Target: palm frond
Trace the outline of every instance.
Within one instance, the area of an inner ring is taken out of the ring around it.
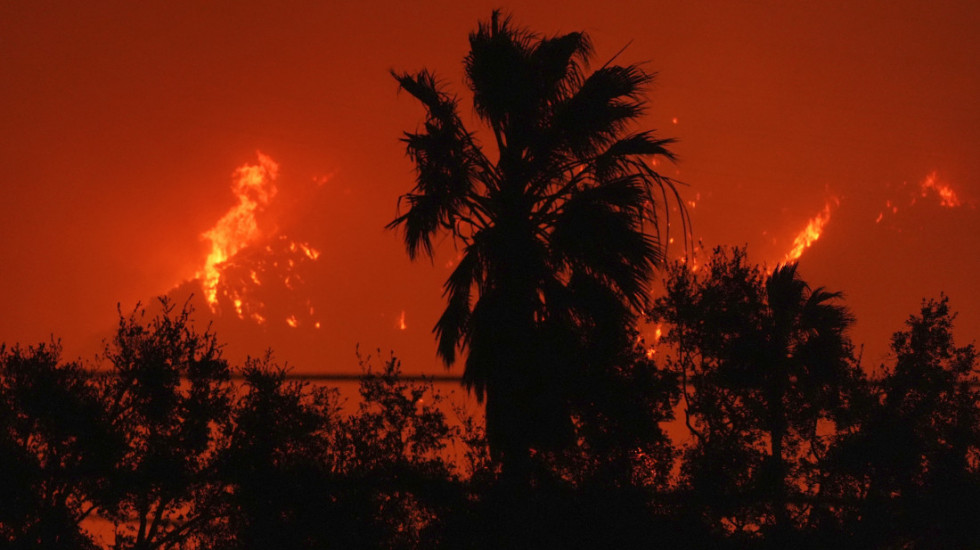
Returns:
[[[552,38],[541,39],[535,46],[531,55],[531,62],[536,66],[541,88],[539,92],[542,101],[551,102],[569,96],[583,81],[583,73],[593,52],[593,46],[587,34],[574,32]]]
[[[474,252],[470,251],[463,256],[444,285],[444,290],[443,294],[447,302],[446,308],[440,317],[434,329],[438,342],[438,353],[447,367],[452,365],[455,361],[457,349],[464,345],[471,313],[471,293],[473,286],[478,284],[480,279],[478,255]]]
[[[574,269],[586,269],[614,285],[628,302],[641,309],[647,301],[648,283],[654,267],[660,260],[660,248],[654,239],[640,231],[638,216],[628,210],[612,208],[609,204],[596,199],[602,198],[603,188],[580,192],[566,203],[554,224],[550,242],[553,254],[565,260]]]
[[[441,91],[441,87],[432,73],[425,69],[415,74],[397,72],[393,70],[389,72],[399,84],[400,89],[404,90],[420,101],[426,108],[432,118],[445,120],[455,117],[457,103],[456,99]]]
[[[530,100],[534,94],[526,93],[535,77],[533,67],[528,61],[536,36],[526,30],[513,27],[509,17],[499,20],[500,13],[495,11],[489,24],[481,23],[476,31],[469,36],[470,50],[464,61],[465,72],[467,83],[473,94],[474,107],[479,116],[496,131],[501,131],[515,115],[530,115]]]
[[[406,132],[403,138],[408,156],[413,160],[416,168],[416,187],[402,198],[408,203],[409,211],[397,217],[388,227],[393,228],[404,224],[406,244],[410,257],[414,259],[421,252],[432,256],[431,237],[441,229],[452,230],[456,225],[458,218],[467,214],[465,210],[474,204],[469,198],[473,194],[474,188],[487,174],[487,161],[457,116],[455,99],[440,91],[434,77],[429,73],[423,71],[415,75],[392,73],[404,89],[420,100],[427,109],[426,121],[422,130],[415,132]]]
[[[597,179],[600,179],[630,171],[630,165],[627,161],[639,157],[662,157],[672,161],[677,161],[674,153],[670,151],[669,146],[677,142],[673,139],[658,139],[654,137],[653,131],[644,131],[617,140],[596,156],[592,162]]]
[[[652,77],[635,66],[610,66],[596,71],[586,78],[577,91],[570,97],[555,107],[549,130],[551,141],[560,144],[559,150],[566,149],[579,156],[590,156],[611,141],[633,121],[643,113],[642,93]]]

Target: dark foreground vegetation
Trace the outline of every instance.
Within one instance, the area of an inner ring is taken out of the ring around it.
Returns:
[[[357,408],[343,407],[336,390],[292,380],[269,356],[229,366],[213,333],[194,330],[189,313],[163,301],[160,314],[121,316],[119,328],[95,366],[63,360],[57,343],[0,348],[0,546],[14,548],[227,549],[432,548],[979,548],[980,538],[980,411],[975,348],[955,345],[948,300],[925,301],[893,338],[889,365],[863,366],[846,334],[853,321],[838,293],[808,286],[792,263],[767,270],[747,263],[744,250],[719,251],[696,272],[681,263],[668,269],[663,292],[654,300],[649,285],[662,261],[670,212],[686,227],[674,182],[653,171],[652,159],[672,160],[668,141],[628,129],[645,108],[643,92],[652,77],[638,66],[607,63],[588,73],[592,44],[583,32],[542,39],[495,13],[473,33],[464,66],[473,107],[492,146],[484,148],[458,115],[458,102],[430,72],[394,73],[401,88],[423,103],[426,122],[403,138],[418,175],[392,227],[402,229],[409,256],[432,255],[435,239],[448,235],[461,254],[445,286],[446,308],[435,328],[439,354],[447,365],[463,362],[463,383],[486,405],[483,419],[463,414],[426,385],[404,382],[393,356],[372,370],[366,359]],[[638,335],[643,320],[660,329],[655,354]]]
[[[337,390],[292,379],[268,357],[229,366],[213,333],[196,331],[187,312],[164,302],[159,313],[125,315],[97,365],[62,360],[57,343],[0,349],[0,546],[10,548],[582,548],[972,548],[980,544],[980,411],[974,348],[955,346],[947,300],[927,301],[892,338],[893,361],[869,374],[859,366],[844,332],[851,320],[838,295],[807,286],[791,264],[767,274],[737,251],[719,252],[697,272],[675,265],[652,315],[664,333],[653,360],[639,344],[620,354],[617,366],[591,378],[590,402],[577,401],[572,444],[532,453],[532,471],[522,483],[504,475],[490,455],[480,420],[464,414],[426,384],[400,381],[398,360],[389,357],[373,370],[365,358],[359,401],[342,408]],[[667,438],[665,427],[685,435]]]

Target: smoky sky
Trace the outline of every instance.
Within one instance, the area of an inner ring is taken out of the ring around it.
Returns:
[[[162,294],[197,294],[199,323],[212,319],[230,354],[259,354],[268,346],[300,369],[350,371],[356,367],[354,348],[395,350],[409,371],[437,371],[431,328],[442,309],[441,288],[455,255],[447,239],[434,261],[408,262],[398,235],[383,228],[397,213],[397,197],[411,188],[414,174],[398,138],[421,123],[423,112],[410,96],[398,93],[388,71],[430,68],[461,98],[467,123],[478,125],[463,86],[461,66],[470,30],[499,4],[443,2],[292,3],[214,2],[201,5],[113,2],[85,4],[6,3],[0,7],[3,199],[0,203],[0,341],[30,343],[60,336],[69,355],[92,354],[114,325],[118,305],[125,312]],[[748,245],[750,260],[772,264],[783,260],[797,234],[830,205],[820,236],[801,256],[801,275],[813,285],[843,291],[858,320],[853,335],[871,365],[883,359],[889,337],[924,298],[948,293],[966,342],[980,332],[980,294],[973,289],[980,238],[980,155],[979,9],[968,2],[857,2],[802,5],[775,2],[571,2],[504,5],[518,23],[546,35],[584,29],[596,44],[596,67],[618,53],[617,63],[641,62],[657,75],[640,126],[677,139],[678,163],[660,169],[679,180],[693,220],[693,242],[707,249],[719,244]],[[203,234],[237,203],[231,187],[236,168],[256,161],[258,151],[279,163],[278,195],[266,214],[271,226],[235,264],[243,285],[259,270],[266,287],[251,289],[268,306],[266,325],[211,312],[193,281],[209,251]],[[276,263],[288,257],[289,242],[309,243],[320,255],[304,263],[290,289]],[[957,194],[956,207],[922,184],[930,175]],[[294,313],[303,323],[294,329],[285,322]]]

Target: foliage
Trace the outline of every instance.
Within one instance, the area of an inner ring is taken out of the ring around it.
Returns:
[[[0,546],[14,548],[96,548],[87,523],[96,517],[116,525],[115,548],[449,548],[647,546],[656,543],[670,547],[974,547],[980,538],[974,519],[980,510],[980,394],[975,347],[956,345],[948,299],[928,300],[893,338],[894,361],[878,377],[865,378],[850,358],[843,328],[849,318],[833,295],[806,286],[794,271],[766,272],[745,262],[744,251],[720,252],[698,273],[676,268],[656,309],[666,334],[653,362],[640,343],[608,362],[617,368],[593,380],[592,402],[581,400],[575,420],[575,446],[537,454],[536,465],[543,470],[531,487],[510,484],[490,460],[479,421],[463,413],[456,423],[446,419],[447,404],[431,385],[405,382],[396,358],[388,357],[376,372],[364,358],[359,401],[351,408],[339,401],[336,390],[293,379],[267,355],[232,370],[221,358],[213,333],[194,331],[187,308],[178,312],[166,302],[151,320],[141,310],[123,318],[105,353],[112,375],[97,375],[61,358],[57,343],[0,349]],[[678,405],[679,378],[684,418],[693,436],[676,465],[676,452],[661,427]],[[781,453],[774,434],[782,421],[785,428]],[[795,297],[781,302],[777,299],[787,287]]]
[[[874,385],[872,398],[861,411],[860,428],[848,434],[834,456],[842,478],[833,488],[840,494],[857,497],[857,505],[843,509],[843,529],[857,539],[879,544],[942,547],[972,547],[980,540],[980,532],[975,519],[980,512],[980,394],[976,349],[972,345],[957,347],[952,332],[955,315],[950,312],[947,297],[923,302],[920,311],[907,320],[905,329],[895,333],[892,339],[894,363]]]
[[[0,539],[5,547],[20,548],[95,547],[80,525],[95,510],[89,496],[99,492],[119,449],[118,441],[110,430],[96,387],[77,363],[61,363],[61,346],[57,342],[28,347],[0,348],[0,486],[3,492],[0,507]]]
[[[458,99],[442,89],[431,72],[393,73],[401,88],[419,100],[427,112],[422,129],[404,134],[407,151],[418,172],[414,189],[402,198],[409,208],[388,226],[403,228],[408,256],[433,255],[432,237],[443,232],[451,235],[463,254],[445,285],[446,309],[435,326],[439,354],[449,367],[465,352],[464,382],[486,403],[487,435],[495,459],[526,477],[530,452],[553,451],[573,444],[577,397],[587,393],[596,371],[605,372],[621,350],[628,349],[630,329],[647,303],[650,276],[663,255],[659,235],[668,193],[675,193],[673,182],[654,171],[649,162],[654,157],[672,158],[666,140],[655,138],[652,133],[627,131],[644,110],[643,94],[652,77],[639,66],[606,64],[589,74],[592,45],[586,33],[572,33],[546,38],[517,27],[497,11],[470,36],[470,51],[464,62],[467,86],[472,93],[473,107],[494,141],[496,162],[458,116]]]
[[[121,315],[118,330],[104,352],[111,373],[103,379],[104,404],[111,429],[122,438],[124,448],[99,499],[102,513],[116,525],[116,547],[121,548],[171,548],[177,546],[218,517],[221,487],[215,483],[214,469],[216,452],[220,445],[220,426],[227,421],[230,406],[228,364],[221,356],[220,347],[212,331],[197,332],[190,321],[191,309],[187,304],[178,312],[168,300],[161,298],[159,315],[144,323],[146,309],[139,309],[127,317]]]
[[[364,529],[352,543],[375,547],[415,548],[438,540],[439,522],[454,508],[461,506],[465,497],[453,465],[447,461],[447,445],[460,435],[460,427],[450,427],[441,406],[443,399],[431,385],[410,384],[400,379],[400,362],[392,356],[385,360],[381,372],[373,372],[369,358],[361,358],[363,373],[359,389],[361,397],[356,412],[341,421],[335,434],[332,448],[334,467],[346,478],[350,491],[346,496],[348,506],[353,507]]]
[[[278,548],[285,549],[322,547],[314,542],[328,540],[330,533],[343,526],[329,487],[334,480],[328,458],[332,433],[339,421],[337,391],[299,381],[286,381],[287,370],[273,362],[271,352],[259,359],[248,359],[240,372],[243,382],[231,411],[230,421],[225,425],[225,446],[218,458],[218,474],[225,487],[225,520],[221,528],[210,530],[208,546],[214,548]]]
[[[687,424],[695,437],[695,444],[688,448],[683,471],[694,495],[710,512],[712,524],[749,532],[762,528],[778,540],[804,523],[811,508],[808,504],[821,485],[815,477],[830,438],[819,429],[822,422],[830,426],[841,414],[851,393],[860,389],[862,376],[852,357],[851,346],[844,333],[853,320],[839,301],[841,294],[811,288],[798,275],[795,264],[777,266],[770,274],[746,263],[744,250],[716,250],[708,265],[694,273],[681,263],[671,269],[665,296],[657,301],[654,316],[670,326],[663,341],[676,347],[676,355],[671,362],[683,379]]]

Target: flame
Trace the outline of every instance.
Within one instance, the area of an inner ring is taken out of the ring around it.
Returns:
[[[285,319],[286,324],[294,328],[301,326],[315,326],[315,309],[305,290],[309,266],[320,257],[320,252],[307,243],[292,241],[284,235],[264,239],[267,244],[259,246],[247,246],[218,267],[220,275],[217,290],[217,298],[220,304],[226,299],[230,300],[239,319],[250,319],[260,324],[265,323],[268,318]]]
[[[399,320],[398,323],[399,330],[403,331],[407,329],[406,320],[405,321],[406,314],[405,310],[402,310],[400,314]]]
[[[221,274],[218,267],[236,254],[240,250],[257,239],[261,234],[256,217],[257,212],[266,206],[277,191],[275,181],[278,175],[278,164],[268,156],[258,153],[258,165],[242,165],[234,173],[235,180],[232,189],[238,200],[238,204],[231,208],[217,223],[214,227],[205,232],[202,237],[211,241],[211,250],[202,269],[196,276],[201,279],[206,299],[214,312],[217,306],[217,289]],[[241,300],[236,298],[235,303],[236,311],[241,315]]]
[[[202,238],[210,242],[210,251],[202,268],[195,274],[201,283],[204,295],[212,311],[218,313],[220,303],[232,306],[238,319],[249,319],[262,325],[270,318],[285,319],[286,325],[295,328],[305,324],[319,329],[320,323],[314,319],[314,309],[309,299],[304,300],[298,293],[304,283],[303,266],[320,258],[321,252],[308,243],[290,240],[284,235],[276,235],[278,229],[268,219],[266,211],[277,194],[276,180],[280,166],[270,157],[258,152],[258,163],[244,165],[235,170],[231,188],[238,201],[212,228],[202,233]],[[267,308],[265,297],[274,297],[268,301],[276,307]],[[282,289],[293,291],[284,300]],[[308,310],[309,318],[304,319]]]
[[[798,233],[794,240],[792,249],[785,256],[783,262],[790,262],[798,260],[802,255],[804,251],[820,238],[824,228],[830,219],[832,205],[839,205],[839,199],[832,197],[832,199],[827,201],[823,209],[817,215],[810,219],[806,227]]]
[[[641,329],[641,333],[636,335],[635,344],[643,350],[644,354],[647,359],[653,359],[657,352],[657,346],[663,334],[663,327],[662,323],[657,323],[652,332],[649,331],[649,325]],[[650,344],[647,344],[649,338]]]
[[[921,196],[926,197],[930,191],[934,191],[940,198],[940,205],[947,208],[954,208],[962,205],[962,203],[954,191],[945,183],[938,181],[937,172],[933,171],[924,178],[920,185]]]
[[[902,208],[907,208],[915,205],[918,199],[925,199],[933,195],[938,198],[940,206],[946,208],[958,208],[965,204],[950,185],[940,180],[935,170],[924,177],[919,183],[918,188],[910,191],[906,189],[909,185],[904,181],[900,188],[905,190],[905,200]],[[884,207],[878,215],[874,223],[880,223],[887,215],[894,215],[898,213],[900,199],[887,199]]]
[[[646,349],[645,355],[647,359],[653,359],[657,352],[656,346],[657,346],[663,335],[663,329],[662,324],[657,324],[653,332],[652,337],[652,342],[650,346]]]

